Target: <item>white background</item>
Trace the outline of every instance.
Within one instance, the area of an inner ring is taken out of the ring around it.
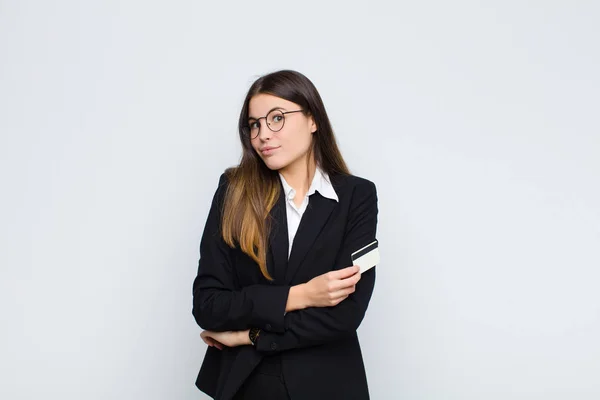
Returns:
[[[200,236],[220,173],[241,156],[235,125],[245,92],[257,76],[282,68],[298,69],[314,82],[323,98],[351,172],[377,183],[380,212],[378,237],[382,256],[374,295],[360,333],[372,398],[416,400],[600,399],[600,27],[600,6],[595,1],[280,2],[120,1],[0,1],[0,297],[0,399],[205,399],[193,384],[205,350],[191,314],[191,285],[196,272]]]

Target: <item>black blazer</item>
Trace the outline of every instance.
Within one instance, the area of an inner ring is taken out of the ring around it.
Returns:
[[[368,387],[359,343],[356,331],[364,317],[373,290],[375,279],[375,267],[363,273],[354,293],[334,307],[310,308],[284,313],[290,287],[307,281],[326,272],[353,265],[350,254],[375,240],[378,212],[376,186],[371,181],[351,175],[332,175],[330,179],[340,202],[323,197],[317,192],[311,195],[294,239],[292,250],[288,262],[288,237],[284,189],[271,212],[273,220],[267,257],[267,267],[274,281],[270,282],[262,276],[257,264],[239,249],[227,246],[220,235],[220,214],[227,183],[226,176],[222,173],[210,210],[200,244],[200,256],[197,275],[193,284],[193,316],[201,329],[217,331],[240,330],[257,327],[262,329],[256,347],[248,345],[220,350],[208,347],[195,385],[205,393],[219,400],[229,400],[265,355],[280,354],[282,370],[291,399],[369,399]]]

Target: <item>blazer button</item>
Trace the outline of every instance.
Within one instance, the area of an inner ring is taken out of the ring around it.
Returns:
[[[271,330],[272,328],[271,324],[269,324],[267,323],[265,327],[267,331],[268,330]]]
[[[271,350],[276,350],[277,348],[277,344],[274,342],[272,342],[270,348],[271,346]]]

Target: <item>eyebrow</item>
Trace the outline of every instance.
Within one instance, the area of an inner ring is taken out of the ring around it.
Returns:
[[[286,110],[285,108],[280,106],[275,106],[277,107],[274,107],[267,112],[267,114],[276,109],[279,109]],[[249,121],[250,119],[257,120],[257,118],[255,117],[250,116],[248,117]]]

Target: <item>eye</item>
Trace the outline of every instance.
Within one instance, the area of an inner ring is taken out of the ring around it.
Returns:
[[[259,125],[257,121],[256,121],[249,123],[249,128],[252,129],[258,128]]]
[[[283,115],[276,115],[273,117],[273,121],[276,122],[281,122],[282,119],[283,121]]]

